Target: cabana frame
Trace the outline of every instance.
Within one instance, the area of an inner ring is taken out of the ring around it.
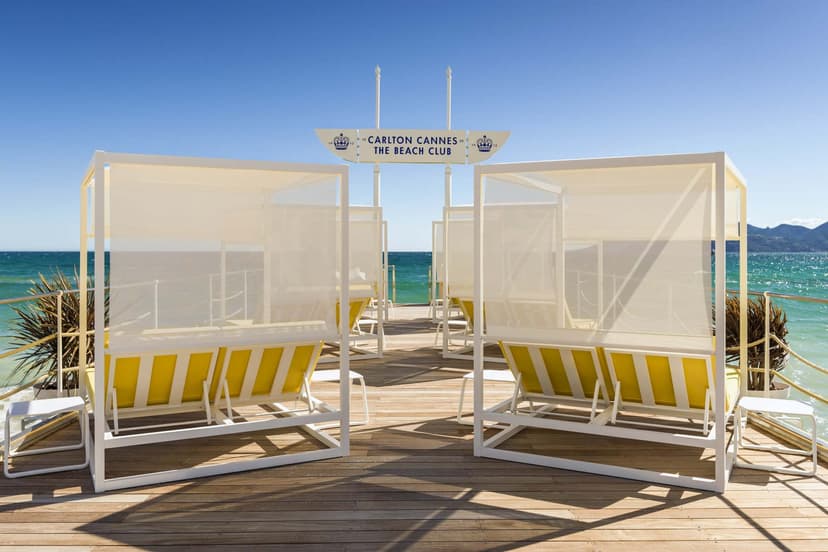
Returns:
[[[728,418],[725,404],[726,266],[726,193],[728,183],[735,183],[740,202],[738,235],[739,251],[740,356],[741,392],[745,390],[747,378],[747,272],[746,189],[743,179],[724,152],[711,153],[500,164],[474,167],[474,302],[475,306],[474,343],[474,454],[479,456],[584,472],[721,492],[725,490],[733,462],[733,448],[726,427]],[[508,411],[508,400],[484,409],[483,349],[484,343],[483,328],[484,284],[484,223],[485,177],[518,172],[568,170],[614,169],[694,164],[710,164],[713,168],[713,201],[712,224],[715,247],[714,301],[717,339],[714,346],[715,363],[713,370],[716,390],[713,407],[716,423],[714,428],[707,436],[662,432],[603,424],[594,424],[522,415]],[[693,447],[712,448],[715,454],[715,473],[713,478],[698,477],[502,449],[497,447],[527,427],[542,428],[621,438],[640,439]],[[507,428],[484,440],[483,427],[491,423],[507,424]]]
[[[338,411],[323,405],[311,414],[291,412],[274,403],[277,412],[283,410],[287,415],[260,420],[237,422],[223,420],[219,423],[159,430],[150,433],[116,434],[108,429],[106,419],[104,369],[95,369],[95,392],[91,407],[94,414],[93,451],[91,470],[96,492],[146,485],[345,456],[349,455],[349,422],[350,388],[349,365],[349,330],[346,323],[340,323],[338,330],[342,351],[339,358],[340,382]],[[94,236],[95,317],[94,332],[94,356],[100,368],[107,353],[105,346],[105,255],[108,234],[106,189],[109,184],[109,165],[118,164],[281,172],[326,175],[337,182],[338,201],[342,214],[339,224],[340,274],[347,275],[349,268],[348,244],[349,240],[348,212],[349,198],[348,167],[343,165],[318,165],[126,154],[96,151],[81,184],[80,205],[80,328],[88,328],[87,311],[88,240]],[[201,466],[112,478],[105,477],[107,449],[255,431],[294,427],[317,439],[325,447],[319,450],[273,456],[206,466]],[[349,287],[340,280],[338,295],[344,322],[349,319]],[[337,422],[340,438],[335,439],[314,425],[323,422]],[[80,339],[79,358],[86,359],[87,341]],[[92,190],[92,214],[87,212]],[[81,376],[81,393],[85,395],[84,380]],[[93,223],[94,232],[89,232],[89,221]],[[264,294],[266,301],[271,293],[267,289]],[[228,344],[216,343],[216,348]],[[274,346],[281,345],[276,338]]]

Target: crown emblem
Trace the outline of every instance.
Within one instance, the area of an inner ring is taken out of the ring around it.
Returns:
[[[340,133],[339,136],[335,136],[333,139],[333,144],[336,150],[347,150],[350,143],[349,137],[345,137],[343,133]]]
[[[477,149],[478,147],[479,152],[483,153],[487,153],[491,151],[493,144],[493,140],[484,135],[476,141]]]

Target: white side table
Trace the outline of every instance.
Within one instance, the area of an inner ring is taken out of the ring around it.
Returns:
[[[817,452],[817,425],[813,407],[795,400],[758,397],[742,397],[737,404],[735,426],[735,454],[734,466],[780,473],[799,475],[816,475],[818,463]],[[779,445],[747,445],[742,442],[742,422],[747,423],[751,412],[756,413],[778,414],[799,418],[803,421],[810,418],[811,428],[810,448],[806,450],[789,448]],[[767,451],[806,456],[812,456],[812,470],[739,462],[738,457],[738,448],[752,450]]]
[[[6,478],[13,478],[86,468],[89,464],[88,435],[89,431],[88,416],[84,400],[80,397],[66,397],[64,398],[36,399],[31,401],[15,402],[10,405],[5,422],[3,468]],[[11,447],[11,424],[14,419],[18,418],[24,421],[28,418],[43,418],[73,412],[77,413],[80,429],[81,438],[79,443],[75,444],[41,448],[33,450],[19,451]],[[43,468],[14,472],[9,472],[9,459],[15,457],[33,455],[80,449],[84,448],[84,462],[81,464]]]
[[[483,369],[483,380],[486,381],[498,382],[516,384],[514,376],[510,370],[498,369]],[[467,382],[474,380],[474,371],[464,375],[462,383],[457,415],[456,421],[460,424],[469,425],[473,425],[473,422],[466,421],[462,419],[463,408],[465,391]]]
[[[365,425],[369,423],[369,412],[366,388],[363,376],[360,373],[350,370],[349,375],[352,382],[357,382],[361,385],[364,416],[363,421],[354,421],[349,425]],[[311,383],[322,382],[341,382],[340,369],[332,369],[330,370],[318,370],[314,371],[311,377]]]

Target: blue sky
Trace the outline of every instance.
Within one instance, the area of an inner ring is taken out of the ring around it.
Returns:
[[[797,220],[821,221],[828,218],[828,2],[430,2],[332,2],[201,1],[4,2],[0,14],[0,250],[77,250],[78,184],[94,150],[311,162],[339,162],[318,143],[313,128],[373,126],[375,64],[382,65],[382,126],[388,128],[442,128],[445,123],[445,67],[453,66],[453,128],[511,130],[511,139],[491,162],[726,150],[749,181],[749,222],[762,226]],[[430,221],[440,217],[443,199],[442,166],[383,166],[383,200],[394,250],[430,250]],[[353,202],[368,203],[371,198],[371,167],[352,165]],[[471,169],[456,167],[454,202],[471,202]]]

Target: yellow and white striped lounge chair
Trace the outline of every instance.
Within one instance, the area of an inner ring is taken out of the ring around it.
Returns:
[[[245,344],[220,348],[217,360],[218,380],[211,390],[215,418],[232,421],[236,417],[233,408],[252,405],[271,405],[277,403],[302,400],[306,406],[303,410],[313,413],[316,403],[310,398],[310,379],[318,360],[322,346],[322,341],[287,344]],[[223,416],[220,410],[223,406],[226,411]]]
[[[349,302],[350,307],[349,316],[349,331],[353,330],[364,313],[371,301],[371,297],[367,296],[365,297],[351,298]],[[339,325],[340,321],[340,305],[337,301],[336,310],[336,324]]]
[[[702,421],[701,431],[706,437],[714,427],[714,374],[715,356],[677,351],[671,352],[616,348],[606,348],[604,352],[613,389],[613,399],[611,423],[617,423],[619,413],[627,412],[652,414],[658,416]],[[739,372],[737,367],[727,366],[726,371],[726,410],[728,417],[737,403],[740,390]],[[664,423],[658,418],[651,421],[639,419],[625,422],[637,425],[675,429],[677,424]]]
[[[501,341],[500,346],[507,363],[516,378],[516,388],[511,404],[512,413],[517,413],[522,402],[529,401],[529,414],[541,413],[534,407],[534,403],[555,404],[567,404],[577,406],[588,406],[590,410],[590,420],[595,420],[601,409],[609,405],[610,398],[605,381],[605,367],[599,349],[592,346],[553,344],[529,344],[505,342]],[[549,410],[547,405],[540,410]]]
[[[458,305],[466,321],[469,334],[473,333],[474,323],[474,303],[473,299],[465,298],[453,298],[451,302]],[[485,326],[485,320],[484,322],[484,328]]]
[[[110,353],[105,356],[105,410],[108,418],[112,420],[112,431],[116,436],[121,430],[119,422],[123,419],[199,411],[204,412],[204,422],[207,426],[212,422],[209,396],[210,385],[214,385],[215,363],[218,351],[217,347],[167,349],[166,350],[140,351],[121,351],[116,354]],[[86,370],[86,386],[90,399],[94,401],[95,385],[95,367]],[[179,424],[174,422],[128,428],[132,430],[157,428]],[[182,423],[201,423],[190,421]]]

